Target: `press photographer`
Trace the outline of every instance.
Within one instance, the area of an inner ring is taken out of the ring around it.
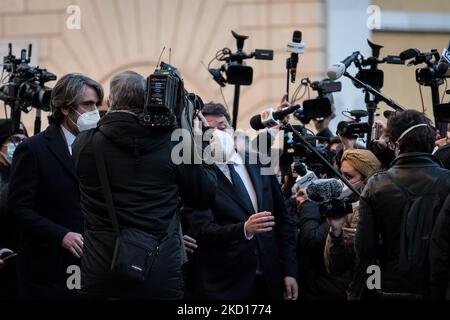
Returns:
[[[188,125],[191,129],[197,99],[186,92],[179,74],[174,67],[162,63],[160,68],[146,80],[133,71],[126,71],[113,76],[110,85],[109,111],[100,121],[97,128],[80,135],[74,145],[74,159],[80,184],[81,204],[86,220],[85,244],[81,270],[81,294],[92,298],[161,299],[182,299],[184,295],[182,273],[182,240],[179,233],[178,209],[182,204],[202,210],[208,209],[215,199],[216,179],[214,171],[206,165],[187,163],[176,165],[171,157],[175,142],[171,140],[172,130]]]
[[[382,271],[380,299],[422,299],[430,296],[429,263],[429,250],[430,240],[435,220],[442,205],[450,190],[450,174],[431,153],[434,149],[436,133],[429,119],[421,113],[413,110],[394,113],[388,120],[386,133],[390,141],[394,146],[397,156],[389,170],[375,175],[368,181],[361,198],[359,220],[355,242],[356,253],[360,260],[378,259]],[[355,270],[356,273],[365,273],[363,265],[361,270]]]

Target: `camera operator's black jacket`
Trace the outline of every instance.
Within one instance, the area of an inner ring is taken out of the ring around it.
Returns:
[[[435,225],[430,246],[431,291],[431,295],[433,299],[443,299],[450,300],[450,276],[449,272],[450,268],[450,194],[447,198],[437,219]]]
[[[93,135],[100,135],[109,180],[115,208],[120,225],[139,229],[151,234],[162,234],[166,232],[170,223],[176,214],[180,196],[184,203],[199,209],[208,209],[214,200],[217,182],[214,170],[207,166],[198,164],[175,165],[171,158],[172,150],[176,143],[171,141],[171,133],[152,130],[141,126],[137,117],[126,112],[114,112],[106,115],[98,124],[98,128],[80,134],[73,146],[73,154],[80,183],[81,203],[86,223],[85,246],[82,261],[82,292],[92,296],[134,298],[175,299],[183,297],[182,267],[181,256],[182,245],[179,235],[179,223],[171,231],[168,239],[163,242],[149,277],[145,282],[134,286],[123,286],[109,273],[115,242],[115,237],[104,201],[104,196],[98,176],[93,147]]]
[[[399,261],[402,217],[407,200],[402,192],[386,174],[389,174],[400,184],[414,194],[418,194],[436,182],[439,177],[447,177],[437,188],[437,192],[444,194],[450,193],[450,171],[443,168],[438,159],[428,153],[406,153],[397,157],[388,171],[376,174],[370,178],[363,192],[360,203],[360,216],[355,243],[356,254],[363,260],[374,258],[379,258],[381,274],[381,290],[385,292],[418,294],[427,296],[430,289],[429,274],[416,274],[407,276],[400,273],[399,268]],[[360,273],[366,270],[359,270]]]
[[[299,289],[299,294],[302,300],[342,300],[346,299],[346,292],[351,281],[352,277],[352,273],[348,270],[337,275],[328,273],[324,261],[324,253],[329,227],[320,211],[319,204],[308,200],[301,204],[299,208],[299,224],[298,245],[299,271],[300,278]]]

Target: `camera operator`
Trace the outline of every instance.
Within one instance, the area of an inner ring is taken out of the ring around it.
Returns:
[[[359,201],[353,203],[353,212],[344,216],[327,218],[327,222],[330,226],[329,232],[327,238],[324,253],[325,264],[326,268],[329,273],[338,275],[344,273],[348,273],[353,274],[353,268],[355,263],[354,240],[359,219]],[[370,177],[381,169],[381,163],[371,151],[362,149],[355,149],[345,151],[342,158],[341,172],[357,191],[361,192],[366,184],[367,181]],[[353,283],[354,287],[361,285]]]
[[[179,233],[178,206],[180,197],[185,204],[201,210],[207,209],[215,198],[216,180],[214,172],[208,166],[201,164],[175,164],[171,157],[175,142],[171,141],[171,131],[154,129],[141,125],[139,116],[144,112],[146,93],[146,82],[143,77],[133,71],[126,71],[113,76],[110,85],[109,111],[100,121],[97,128],[79,136],[74,145],[74,159],[80,183],[81,202],[86,221],[85,246],[81,269],[82,283],[81,293],[93,298],[115,298],[182,299],[184,294],[182,276],[181,238]],[[127,252],[115,251],[115,244],[126,245],[121,239],[125,239],[124,231],[132,232],[137,241],[143,238],[157,241],[154,248],[152,243],[148,248],[152,253],[152,262],[146,262],[140,267],[133,264],[128,272],[121,272],[120,265],[111,269],[118,261],[112,257],[116,253],[127,259]],[[101,162],[97,161],[100,152],[104,158],[103,162],[108,181],[109,197],[102,181]],[[109,205],[104,205],[110,196],[120,232],[120,237],[116,232]],[[142,272],[148,263],[152,263],[151,268],[137,280],[131,272],[137,271]]]
[[[68,74],[57,82],[52,92],[51,100],[52,114],[49,127],[43,132],[25,141],[18,146],[14,154],[9,187],[8,204],[10,214],[20,232],[18,264],[18,294],[20,298],[59,299],[75,298],[77,293],[69,290],[66,283],[68,277],[67,268],[72,265],[78,265],[83,251],[83,217],[81,211],[79,197],[79,187],[71,154],[71,147],[76,135],[81,131],[94,127],[98,119],[97,107],[103,101],[103,90],[100,84],[89,78],[78,74]]]
[[[351,274],[329,274],[326,269],[324,261],[324,251],[327,237],[330,227],[325,218],[321,213],[319,203],[315,202],[309,200],[304,189],[300,189],[297,193],[296,198],[299,223],[298,246],[297,250],[300,280],[299,284],[301,291],[300,299],[305,300],[346,300],[346,291],[351,280]]]
[[[438,211],[450,190],[450,171],[443,168],[440,163],[431,153],[435,145],[435,130],[426,116],[413,110],[394,113],[388,120],[386,133],[397,154],[391,168],[386,172],[375,174],[368,182],[364,190],[360,201],[359,220],[355,242],[356,253],[359,259],[366,260],[378,258],[382,274],[379,296],[383,299],[419,299],[429,297],[429,254],[428,249],[433,225]],[[363,273],[367,270],[358,270]]]

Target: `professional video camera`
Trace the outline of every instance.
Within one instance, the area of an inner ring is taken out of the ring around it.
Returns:
[[[171,130],[179,127],[192,130],[192,121],[196,112],[202,109],[203,103],[200,97],[192,93],[188,93],[184,88],[184,83],[180,73],[176,68],[161,61],[160,68],[147,78],[147,86],[146,101],[144,111],[141,117],[141,124],[146,127],[160,129]]]
[[[334,173],[325,165],[321,159],[308,149],[298,136],[292,134],[292,137],[287,139],[287,147],[285,151],[290,155],[291,162],[297,168],[296,171],[300,176],[304,176],[309,168],[317,177],[323,176],[325,174],[329,177],[333,177]],[[325,158],[328,162],[332,162],[334,155],[334,151],[330,149],[328,145],[316,143],[321,139],[326,139],[324,138],[315,136],[307,133],[307,129],[303,126],[299,125],[292,126],[297,130],[302,133],[303,138],[310,143],[321,156]],[[284,134],[289,136],[290,130],[286,127]]]
[[[247,86],[252,84],[253,76],[253,71],[252,67],[245,64],[244,60],[253,58],[261,60],[273,60],[273,50],[257,49],[253,52],[247,53],[243,51],[244,43],[248,38],[247,36],[240,35],[233,31],[231,31],[237,43],[237,52],[232,53],[230,49],[226,48],[219,50],[214,58],[209,62],[208,69],[216,82],[223,88],[226,84],[241,85]],[[215,60],[226,62],[219,68],[217,69],[210,68],[210,64]],[[222,73],[226,73],[226,78],[223,77]]]
[[[354,110],[352,111],[346,111],[350,114],[349,118],[353,121],[342,121],[338,124],[337,128],[336,135],[345,137],[351,139],[363,138],[365,134],[369,133],[371,129],[369,123],[364,122],[363,124],[360,119],[368,116],[368,112],[364,110]],[[345,115],[345,111],[342,113]]]
[[[12,45],[10,42],[9,47],[9,54],[4,57],[3,70],[10,74],[7,82],[0,87],[0,99],[10,106],[16,106],[25,112],[29,112],[29,107],[33,107],[45,111],[50,111],[50,105],[51,89],[43,85],[47,82],[57,80],[56,76],[45,69],[30,66],[32,51],[32,46],[30,43],[27,57],[27,52],[24,48],[21,52],[21,58],[17,59],[12,53]]]
[[[4,101],[6,105],[11,106],[11,117],[13,121],[15,130],[18,130],[20,123],[20,112],[28,113],[33,108],[44,111],[50,111],[51,89],[45,86],[45,83],[56,80],[56,76],[45,69],[30,66],[32,51],[32,45],[30,44],[28,50],[28,57],[25,49],[21,50],[21,56],[18,60],[12,53],[12,44],[9,42],[9,51],[8,55],[4,57],[3,64],[3,72],[7,72],[6,81],[2,81],[0,88],[0,100]]]
[[[450,43],[448,48],[444,50],[442,57],[438,53],[437,49],[433,49],[429,52],[422,52],[418,49],[414,48],[408,49],[404,51],[400,54],[400,57],[403,61],[410,60],[407,66],[414,66],[422,64],[426,64],[426,68],[417,68],[415,72],[417,84],[430,87],[431,91],[434,117],[435,117],[435,125],[438,129],[441,136],[446,136],[448,129],[448,123],[450,123],[450,104],[441,104],[441,100],[439,90],[439,86],[443,84],[445,79],[450,77],[449,67],[450,61]]]
[[[310,200],[314,201],[320,204],[320,212],[327,218],[338,218],[347,215],[353,211],[352,203],[357,201],[359,197],[352,196],[349,189],[345,190],[345,186],[342,181],[335,179],[324,179],[311,182],[306,188],[306,192]]]
[[[322,215],[326,218],[337,219],[347,215],[348,214],[353,212],[352,201],[348,198],[333,198],[320,204],[320,211]]]
[[[403,65],[404,61],[398,56],[389,55],[382,59],[379,59],[381,48],[382,50],[383,46],[373,43],[369,40],[367,40],[369,47],[371,48],[372,54],[370,57],[365,58],[361,55],[359,60],[355,60],[355,65],[358,69],[358,73],[356,74],[356,78],[364,83],[369,85],[377,90],[379,90],[383,87],[384,83],[384,72],[378,68],[378,65],[383,63],[392,64],[399,64]],[[358,88],[363,88],[356,82],[353,84]]]
[[[332,113],[332,105],[333,101],[332,94],[334,92],[340,92],[342,88],[341,82],[332,81],[328,79],[324,79],[320,81],[311,82],[309,78],[305,78],[301,80],[301,86],[309,87],[313,90],[318,92],[318,98],[303,101],[303,108],[299,108],[293,115],[296,119],[304,124],[308,124],[312,120],[319,119],[323,119],[330,116]],[[293,97],[294,101],[298,100],[297,97],[298,89]]]

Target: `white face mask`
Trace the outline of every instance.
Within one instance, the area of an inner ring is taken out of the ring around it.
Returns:
[[[11,142],[7,146],[7,153],[6,158],[10,164],[11,162],[12,164],[13,156],[13,155],[16,149],[16,144],[15,144]]]
[[[233,136],[229,133],[216,129],[214,129],[210,143],[210,147],[213,154],[213,158],[215,163],[225,163],[230,160],[233,155],[235,151],[234,140]]]
[[[7,144],[7,150],[6,154],[2,152],[2,156],[6,159],[9,164],[11,164],[13,159],[13,155],[16,149],[16,144],[15,144],[11,142]]]
[[[80,132],[86,131],[91,129],[96,128],[97,124],[100,119],[100,115],[98,110],[94,110],[96,111],[92,111],[81,114],[76,111],[79,115],[78,119],[76,124]]]

